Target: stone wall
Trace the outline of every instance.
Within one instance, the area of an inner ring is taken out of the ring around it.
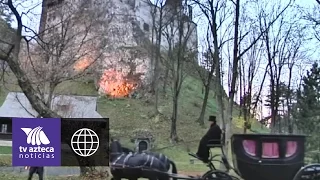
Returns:
[[[111,11],[114,15],[112,20],[109,25],[108,30],[108,34],[105,40],[109,43],[106,43],[107,48],[103,54],[103,58],[101,58],[99,69],[100,73],[103,73],[104,70],[113,69],[126,76],[130,79],[136,80],[139,85],[147,86],[150,82],[150,79],[152,75],[151,61],[148,46],[151,42],[148,38],[144,31],[140,27],[140,23],[135,15],[135,11],[134,0],[130,3],[125,1],[113,0],[113,6]]]
[[[137,19],[140,23],[140,28],[143,29],[144,24],[148,24],[149,28],[149,31],[144,31],[150,41],[152,38],[152,31],[151,29],[154,25],[156,29],[159,29],[159,23],[160,11],[162,11],[162,23],[167,25],[163,25],[162,29],[161,48],[165,51],[168,47],[168,39],[164,36],[172,29],[176,43],[179,36],[178,32],[177,34],[178,24],[177,19],[180,18],[176,11],[169,7],[165,6],[160,9],[160,7],[156,7],[148,0],[135,0],[135,15]],[[197,33],[197,24],[192,21],[192,17],[189,17],[187,7],[183,6],[181,10],[177,11],[183,13],[187,20],[184,26],[184,33],[189,32],[187,46],[191,49],[197,49],[198,40]],[[152,17],[152,13],[156,13],[155,18],[155,22],[153,22]],[[157,39],[155,33],[153,39]]]
[[[149,0],[108,0],[108,6],[101,5],[97,7],[106,8],[102,11],[105,12],[104,17],[100,17],[103,22],[97,29],[95,33],[99,36],[96,49],[102,49],[102,54],[98,61],[92,67],[90,71],[94,76],[96,84],[99,87],[99,81],[106,70],[112,69],[132,79],[133,78],[140,86],[148,86],[152,78],[153,72],[153,62],[151,62],[151,49],[153,46],[151,41],[152,37],[152,28],[153,24],[151,16],[153,6],[150,6]],[[196,24],[190,21],[191,31],[190,42],[187,44],[193,49],[197,49],[197,37]],[[162,38],[161,44],[164,48],[168,46],[166,38]],[[94,5],[89,5],[88,7],[96,7],[96,3],[100,1],[106,3],[102,0],[96,0]],[[48,10],[48,12],[52,14],[53,12]],[[52,23],[47,23],[47,25],[53,24]],[[82,26],[80,23],[78,28]],[[49,14],[48,17],[52,17]]]
[[[9,26],[4,20],[0,18],[0,49],[1,53],[7,54],[10,50],[13,44],[15,35],[15,31],[11,28]],[[2,65],[3,65],[3,61],[2,63],[0,63]]]

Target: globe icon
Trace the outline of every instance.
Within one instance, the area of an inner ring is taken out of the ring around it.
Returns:
[[[97,134],[92,130],[87,128],[84,128],[77,130],[73,135],[71,139],[71,146],[74,152],[78,155],[83,157],[87,157],[91,156],[98,150],[99,146],[99,138]]]

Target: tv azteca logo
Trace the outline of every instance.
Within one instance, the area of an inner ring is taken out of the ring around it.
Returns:
[[[47,136],[43,130],[43,129],[44,128],[39,126],[32,129],[33,128],[21,128],[21,129],[26,135],[26,141],[29,146],[27,147],[23,146],[19,146],[19,158],[35,159],[40,158],[45,158],[49,159],[54,157],[55,148],[51,146],[46,146],[50,144],[50,141]]]
[[[61,119],[57,118],[13,118],[12,121],[12,166],[61,166]]]

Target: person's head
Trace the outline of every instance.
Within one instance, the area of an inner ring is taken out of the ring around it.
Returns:
[[[214,116],[209,116],[209,120],[211,124],[209,125],[216,125],[216,117]]]

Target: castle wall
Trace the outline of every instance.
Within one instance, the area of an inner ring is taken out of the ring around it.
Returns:
[[[151,5],[149,0],[135,0],[135,15],[137,19],[140,23],[140,27],[146,34],[151,41],[152,37],[152,28],[154,25],[156,29],[159,29],[159,25],[160,19],[159,20],[161,8],[157,7],[155,11],[154,5]],[[165,37],[165,34],[171,34],[171,29],[175,37],[173,42],[178,42],[179,37],[178,30],[178,20],[171,19],[177,16],[170,8],[164,7],[162,10],[163,15],[162,19],[162,23],[168,25],[163,26],[162,31],[163,31],[161,41],[162,51],[168,49],[168,38]],[[189,19],[191,21],[184,24],[184,37],[188,37],[187,47],[193,50],[197,49],[198,40],[197,33],[197,25]],[[156,16],[155,23],[152,19],[152,14],[156,11]],[[186,15],[189,13],[185,6],[182,12]],[[149,27],[149,31],[144,30],[144,26],[145,22]],[[156,36],[155,33],[153,38],[155,43]],[[176,19],[180,18],[180,17],[176,17]],[[191,35],[187,35],[188,32]],[[172,23],[174,24],[172,27]]]
[[[137,80],[137,78],[141,81],[140,85],[148,85],[152,76],[150,55],[147,46],[150,42],[144,31],[140,27],[140,23],[137,19],[135,15],[135,6],[134,1],[130,1],[123,0],[122,2],[118,0],[113,0],[113,6],[111,12],[114,16],[108,27],[108,36],[106,39],[111,43],[108,43],[104,56],[101,62],[102,69],[114,69],[121,72],[125,75],[129,75],[129,79]]]
[[[149,5],[148,0],[108,0],[108,6],[97,5],[97,4],[88,6],[88,8],[97,7],[104,7],[108,9],[102,10],[107,13],[102,17],[100,17],[105,23],[96,28],[96,30],[91,32],[90,35],[99,37],[99,43],[94,43],[103,49],[102,55],[95,64],[93,70],[98,78],[107,70],[113,69],[125,75],[131,76],[132,79],[140,81],[140,84],[147,86],[149,84],[152,77],[152,64],[150,56],[150,50],[151,44],[153,23],[151,14],[154,7]],[[184,25],[185,27],[185,36],[188,32],[190,35],[187,45],[190,49],[195,50],[197,49],[197,36],[196,23],[191,22]],[[70,10],[69,8],[62,8],[57,6],[55,7],[47,8],[48,13],[46,24],[47,28],[51,27],[55,24],[59,23],[59,20],[53,20],[53,15],[54,11],[60,11],[62,12]],[[168,40],[163,36],[161,46],[162,50],[168,50]],[[169,29],[173,26],[169,25],[164,28],[168,31],[172,30],[177,32],[177,23],[175,22],[173,29]],[[174,44],[178,41],[178,33],[174,33]],[[74,25],[74,29],[80,29],[84,25],[80,24]],[[172,17],[168,12],[164,18]],[[58,29],[55,29],[49,31],[49,35]],[[71,2],[75,3],[82,0],[74,0]],[[96,0],[95,3],[101,1],[103,4],[103,0]],[[154,34],[154,44],[156,37]],[[156,27],[158,22],[156,20]],[[110,17],[112,18],[110,22]]]

